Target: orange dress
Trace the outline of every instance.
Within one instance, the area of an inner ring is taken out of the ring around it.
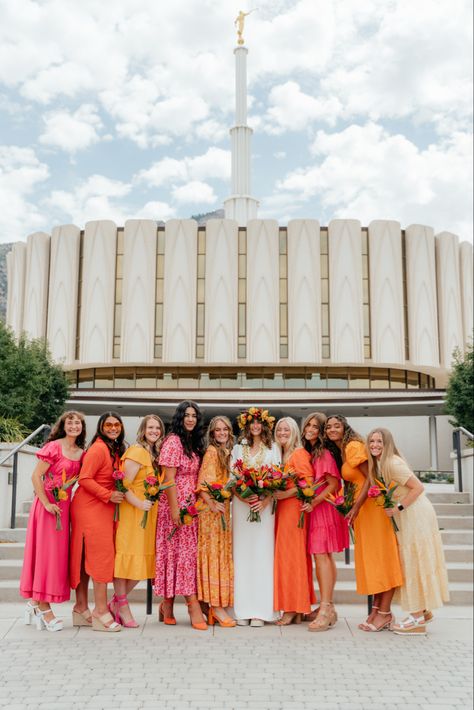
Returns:
[[[301,613],[310,613],[312,604],[316,603],[316,596],[314,591],[312,565],[311,558],[307,550],[308,515],[305,515],[304,528],[298,528],[298,522],[301,511],[301,503],[295,496],[278,501],[276,511],[275,530],[274,579],[274,609],[278,611],[285,611]],[[295,472],[311,480],[313,479],[313,470],[311,464],[311,456],[305,449],[299,448],[292,453],[285,465],[285,471]],[[290,480],[287,487],[293,487],[294,483]]]
[[[79,486],[71,505],[71,518],[70,579],[71,587],[75,589],[80,581],[81,562],[84,548],[85,554],[85,571],[94,581],[106,583],[112,581],[114,576],[115,546],[114,541],[114,515],[115,505],[109,502],[112,493],[115,489],[115,482],[112,476],[114,469],[119,468],[119,459],[113,460],[107,446],[101,439],[97,439],[86,452],[79,477]]]
[[[363,595],[373,595],[401,586],[403,582],[403,577],[396,538],[392,524],[386,515],[382,506],[378,505],[374,499],[368,498],[362,506],[354,523],[355,548],[354,552],[355,562],[356,588],[357,593]],[[356,487],[355,498],[356,500],[366,477],[358,467],[368,459],[366,449],[363,443],[358,441],[350,441],[345,448],[342,475],[345,480],[353,482]]]

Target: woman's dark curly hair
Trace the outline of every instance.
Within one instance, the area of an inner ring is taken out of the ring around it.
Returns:
[[[204,452],[204,441],[202,421],[202,414],[197,404],[192,401],[183,401],[177,407],[172,419],[169,433],[177,435],[181,442],[184,452],[187,457],[192,458],[193,453],[197,454],[201,460]],[[187,408],[193,408],[196,413],[197,417],[196,425],[191,433],[184,428],[184,421],[185,413]]]
[[[111,456],[113,458],[118,455],[120,458],[125,451],[126,447],[124,441],[124,436],[125,434],[123,422],[120,416],[116,412],[108,411],[101,415],[98,421],[96,432],[91,440],[90,447],[98,439],[102,440],[108,448]],[[113,441],[107,437],[103,430],[104,423],[108,417],[113,417],[119,421],[121,425],[121,432],[118,438]]]
[[[76,438],[75,444],[80,448],[84,449],[86,436],[86,425],[84,415],[80,412],[73,410],[68,410],[62,414],[60,418],[55,422],[47,439],[47,443],[53,441],[66,437],[65,427],[65,423],[68,419],[77,418],[81,421],[82,427],[81,433]]]
[[[362,436],[355,431],[349,424],[347,419],[343,415],[337,414],[332,414],[328,416],[327,415],[326,426],[330,419],[335,419],[343,425],[344,430],[341,449],[327,438],[326,433],[324,433],[324,444],[326,447],[333,455],[339,468],[341,469],[344,458],[344,454],[347,444],[353,441],[359,441],[365,445],[365,441]]]

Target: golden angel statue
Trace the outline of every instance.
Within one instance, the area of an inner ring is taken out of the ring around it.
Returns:
[[[254,12],[254,9],[247,12],[240,11],[234,22],[234,24],[237,28],[238,42],[239,46],[244,44],[243,32],[244,28],[245,18],[253,12]]]

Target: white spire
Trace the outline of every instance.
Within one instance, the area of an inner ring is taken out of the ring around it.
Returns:
[[[224,201],[225,217],[236,220],[240,226],[245,226],[249,219],[257,218],[258,201],[250,196],[251,186],[250,174],[251,166],[251,143],[252,129],[246,125],[247,119],[247,83],[246,62],[248,51],[245,46],[239,46],[234,49],[236,60],[236,125],[230,129],[231,138],[232,164],[231,182],[232,186],[232,194]]]

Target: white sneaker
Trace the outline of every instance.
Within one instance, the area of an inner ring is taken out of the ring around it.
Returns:
[[[250,621],[250,626],[253,627],[263,627],[265,623],[263,620],[256,618],[252,618]]]
[[[237,619],[235,623],[239,626],[245,626],[249,625],[249,619]]]

